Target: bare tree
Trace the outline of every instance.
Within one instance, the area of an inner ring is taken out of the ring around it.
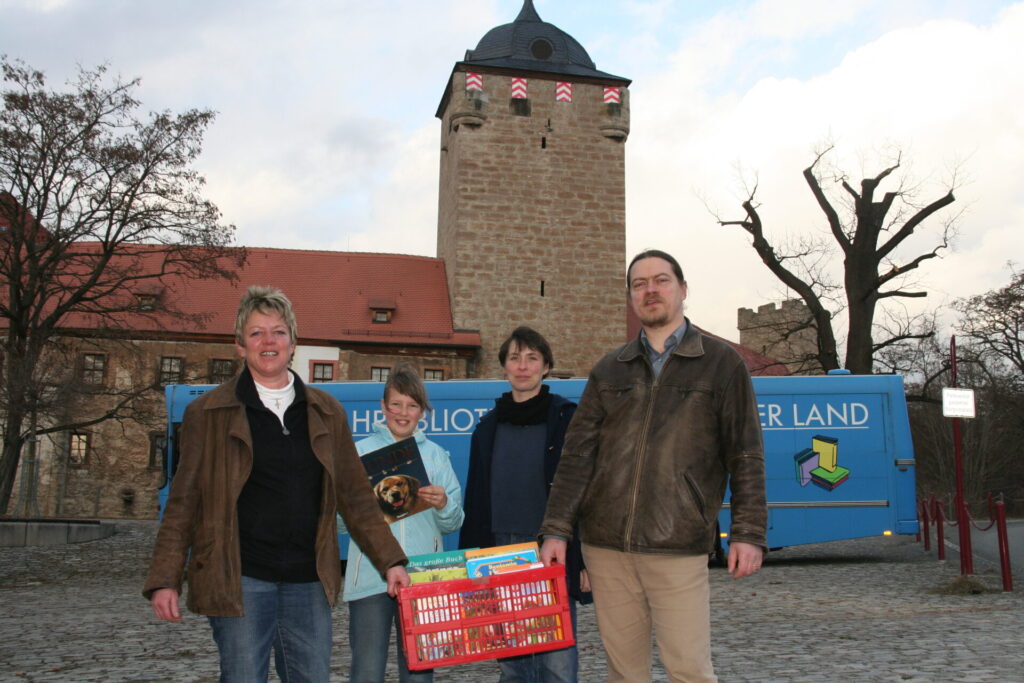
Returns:
[[[1003,494],[1012,512],[1018,515],[1024,500],[1024,464],[1010,445],[1024,440],[1024,392],[1007,379],[1016,374],[1004,364],[994,362],[975,343],[958,344],[958,384],[975,390],[977,417],[962,422],[964,482],[966,498],[978,507],[988,493]],[[923,494],[944,498],[948,503],[955,487],[953,434],[951,420],[942,416],[941,388],[951,384],[948,340],[927,339],[920,342],[915,350],[896,364],[907,378],[908,401],[917,465],[918,489]],[[976,507],[978,514],[984,514],[984,510]]]
[[[1024,386],[1024,272],[1017,271],[1010,263],[1011,280],[1006,286],[983,294],[959,300],[955,305],[962,317],[960,325],[966,336],[979,350],[982,355],[994,363],[1006,364],[1010,372],[1007,376]]]
[[[876,175],[860,180],[860,190],[853,187],[844,176],[823,171],[823,160],[833,148],[829,147],[818,154],[803,176],[825,218],[831,239],[840,249],[843,261],[842,304],[834,299],[840,285],[828,279],[828,262],[822,255],[830,252],[824,242],[807,242],[783,249],[776,247],[765,234],[754,187],[742,205],[746,216],[740,220],[718,220],[722,226],[738,225],[751,234],[753,247],[764,263],[788,289],[796,293],[808,307],[809,317],[805,324],[813,327],[817,336],[817,351],[815,359],[825,371],[840,367],[839,352],[833,321],[840,308],[846,308],[847,322],[845,367],[856,374],[871,374],[875,354],[893,344],[928,337],[933,331],[918,325],[922,321],[908,318],[897,323],[895,318],[888,318],[888,333],[876,339],[876,314],[880,302],[886,299],[925,297],[927,292],[907,290],[906,275],[947,247],[953,232],[953,218],[945,221],[937,246],[908,260],[898,261],[895,252],[931,217],[955,201],[952,189],[940,198],[922,205],[914,203],[915,190],[898,183],[896,189],[882,192],[881,187],[901,165],[899,159]],[[833,199],[826,191],[826,183],[838,185],[845,194]]]
[[[140,103],[132,96],[140,81],[107,78],[106,67],[84,70],[62,90],[49,90],[43,74],[18,61],[2,57],[3,103],[0,120],[0,323],[7,328],[2,344],[3,382],[0,400],[3,440],[0,456],[0,513],[7,509],[23,445],[38,433],[77,428],[131,414],[136,401],[148,388],[113,384],[109,389],[81,386],[75,379],[75,365],[66,340],[97,335],[115,338],[129,316],[148,315],[142,302],[156,292],[196,278],[232,277],[245,258],[244,250],[228,248],[235,227],[220,224],[219,209],[200,195],[204,179],[191,167],[200,153],[203,134],[215,115],[209,111],[161,112],[139,117]],[[165,297],[160,318],[177,315],[181,326],[201,322],[174,310],[172,297]],[[82,410],[56,410],[72,401]]]

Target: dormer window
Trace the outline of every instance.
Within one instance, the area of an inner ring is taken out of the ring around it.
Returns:
[[[161,284],[153,282],[148,282],[139,284],[134,290],[136,301],[137,310],[141,312],[151,312],[156,310],[164,289]]]
[[[149,294],[140,294],[138,297],[138,310],[146,312],[155,310],[157,300],[155,295]]]
[[[387,324],[391,322],[392,316],[396,308],[396,304],[394,299],[390,297],[370,297],[367,304],[371,314],[371,320],[373,324]]]

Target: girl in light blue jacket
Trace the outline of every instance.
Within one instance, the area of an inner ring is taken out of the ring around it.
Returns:
[[[418,428],[419,421],[430,408],[425,387],[413,368],[398,367],[391,373],[385,385],[382,405],[386,424],[374,424],[374,434],[356,443],[357,451],[362,455],[414,435],[431,485],[420,488],[418,493],[432,508],[391,523],[390,529],[408,556],[443,551],[442,535],[459,530],[463,521],[462,494],[447,451],[427,439]],[[398,622],[397,602],[387,594],[387,586],[369,560],[354,541],[350,540],[343,598],[349,605],[350,615],[349,622],[352,657],[350,683],[383,683],[393,623],[397,634],[398,669],[401,683],[432,683],[433,671],[411,671],[407,669]],[[346,530],[339,515],[339,531]]]

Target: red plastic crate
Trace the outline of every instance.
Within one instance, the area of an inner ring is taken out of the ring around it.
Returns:
[[[553,566],[476,579],[464,579],[416,584],[400,589],[398,597],[403,643],[409,669],[419,670],[565,648],[575,645],[564,566]]]

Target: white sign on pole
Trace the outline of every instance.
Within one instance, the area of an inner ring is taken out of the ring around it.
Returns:
[[[969,389],[943,388],[942,393],[943,416],[948,417],[973,418],[976,416],[975,411],[975,403],[974,390]]]

